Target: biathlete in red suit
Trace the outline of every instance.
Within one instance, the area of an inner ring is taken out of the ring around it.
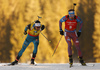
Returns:
[[[83,23],[81,19],[79,18],[81,17],[76,16],[74,12],[74,9],[71,9],[68,11],[69,15],[66,15],[60,19],[59,24],[60,30],[60,34],[65,36],[66,41],[68,44],[68,48],[69,60],[70,64],[73,64],[72,52],[71,45],[72,47],[71,40],[72,39],[74,43],[78,53],[80,63],[83,65],[86,65],[82,57],[83,57],[82,54],[81,50],[80,49],[78,37],[82,34],[81,33]],[[62,22],[65,22],[65,32],[63,32],[62,27]],[[80,31],[76,32],[77,25],[79,22],[79,30]]]

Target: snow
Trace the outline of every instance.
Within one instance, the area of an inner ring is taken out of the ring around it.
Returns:
[[[69,68],[69,64],[67,63],[38,63],[36,66],[27,64],[25,63],[19,63],[18,65],[12,66],[2,66],[9,63],[0,63],[0,70],[100,70],[100,63],[87,63],[88,66],[82,66],[78,63],[74,63],[73,67]],[[96,66],[91,66],[94,64]]]

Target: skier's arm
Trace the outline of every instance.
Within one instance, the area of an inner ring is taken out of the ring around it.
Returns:
[[[30,29],[31,24],[30,24],[26,26],[24,31],[24,35],[28,34],[27,33],[27,30]]]
[[[28,29],[30,29],[31,24],[30,24],[26,26],[24,31],[26,31],[26,33]]]
[[[77,33],[78,37],[80,37],[82,29],[83,22],[82,21],[80,17],[77,17],[77,22],[79,22],[79,31]]]
[[[59,22],[59,27],[60,31],[64,31],[62,29],[62,22],[65,22],[66,20],[66,16],[65,16],[61,18]]]
[[[79,31],[77,32],[81,32],[82,30],[83,21],[82,21],[80,17],[77,17],[77,22],[79,22]]]
[[[41,25],[41,31],[44,30],[45,26],[43,25]]]

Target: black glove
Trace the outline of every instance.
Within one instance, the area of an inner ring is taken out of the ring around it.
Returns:
[[[41,30],[44,30],[45,26],[43,25],[42,24]]]
[[[62,29],[60,32],[60,35],[64,35],[64,33]]]
[[[77,32],[78,37],[80,37],[81,33],[82,32]]]
[[[27,31],[24,31],[24,35],[28,34],[27,33]]]

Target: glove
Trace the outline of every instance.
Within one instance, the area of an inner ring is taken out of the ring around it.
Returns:
[[[43,25],[42,24],[41,30],[44,30],[45,26]]]
[[[64,35],[64,34],[63,30],[60,30],[60,35]]]
[[[27,31],[24,31],[24,35],[28,34],[27,33]]]
[[[78,37],[80,37],[81,33],[82,32],[77,32]]]

